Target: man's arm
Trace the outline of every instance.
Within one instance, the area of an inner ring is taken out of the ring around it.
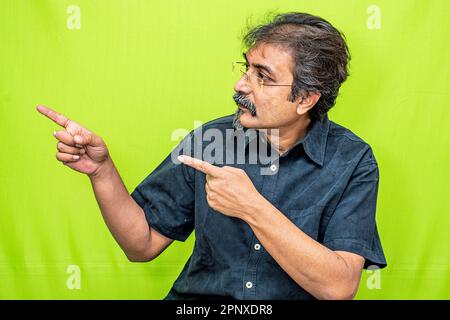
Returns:
[[[150,261],[161,253],[173,240],[166,237],[149,227],[142,209],[128,193],[117,170],[114,165],[106,145],[102,139],[86,128],[49,108],[39,105],[37,110],[66,130],[54,131],[54,136],[58,141],[56,158],[69,168],[89,176],[94,190],[95,195],[105,221],[112,234],[130,261]]]
[[[186,156],[180,156],[179,160],[183,163],[196,169],[206,174],[206,190],[208,203],[211,208],[228,216],[239,218],[248,223],[261,243],[268,252],[296,283],[318,299],[352,299],[357,291],[365,258],[353,253],[341,251],[333,251],[311,238],[302,231],[257,191],[251,180],[243,170],[227,166],[217,167],[206,162]]]
[[[162,235],[147,224],[143,210],[128,193],[124,184],[111,158],[109,158],[101,169],[95,175],[91,175],[90,178],[94,192],[105,222],[115,239],[125,253],[129,260],[135,262],[141,262],[150,261],[155,258],[171,244],[173,240]]]
[[[260,201],[254,203],[257,207],[252,210],[253,214],[244,216],[244,220],[248,223],[261,243],[268,252],[295,282],[318,299],[352,299],[357,291],[365,259],[358,255],[343,251],[332,251],[310,237],[301,230],[264,198]]]

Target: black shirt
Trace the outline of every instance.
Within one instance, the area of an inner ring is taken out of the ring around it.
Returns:
[[[164,161],[132,191],[132,196],[143,209],[149,225],[162,234],[172,239],[185,241],[195,229],[195,243],[193,252],[166,298],[175,299],[219,298],[224,299],[313,299],[315,298],[294,282],[261,245],[248,224],[242,220],[227,216],[210,208],[206,199],[204,174],[173,160],[175,151],[179,152],[182,146],[192,146],[189,154],[195,156],[194,150],[205,151],[208,142],[195,140],[196,133],[211,131],[225,135],[232,129],[233,115],[211,121],[192,131]],[[275,162],[266,163],[239,163],[232,165],[244,169],[258,191],[307,235],[332,250],[348,251],[363,256],[366,260],[364,268],[374,265],[382,268],[387,265],[380,241],[375,218],[379,175],[377,163],[369,145],[347,129],[331,121],[325,116],[324,120],[312,122],[307,134]],[[230,147],[230,142],[223,138],[224,152],[239,152]],[[262,169],[273,173],[262,175]],[[217,160],[216,166],[224,165]],[[252,140],[245,141],[247,147]],[[247,160],[250,152],[247,148]]]

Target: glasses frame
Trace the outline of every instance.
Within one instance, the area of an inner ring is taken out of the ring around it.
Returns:
[[[236,67],[240,66],[238,70],[242,73],[241,77],[242,79],[242,76],[245,76],[245,80],[250,83],[251,83],[250,77],[254,76],[257,80],[258,84],[261,90],[264,86],[277,87],[281,87],[286,86],[291,87],[294,85],[290,84],[291,85],[285,84],[266,84],[264,79],[261,78],[254,74],[253,75],[249,75],[248,70],[246,71],[243,70],[243,67],[248,68],[248,63],[241,61],[237,61],[232,63],[232,71],[234,75],[236,68]]]

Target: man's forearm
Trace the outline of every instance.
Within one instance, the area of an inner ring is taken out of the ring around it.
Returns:
[[[94,192],[105,222],[116,240],[129,259],[141,258],[150,249],[151,234],[142,209],[129,194],[111,158],[108,158],[99,172],[94,175],[90,176],[90,178]]]
[[[297,227],[291,221],[269,202],[263,198],[251,211],[255,213],[242,218],[250,225],[250,226],[261,243],[268,252],[295,282],[318,299],[344,299],[352,296],[348,294],[353,290],[348,286],[352,283],[351,275],[344,259],[335,252],[329,249],[313,239],[306,234]]]

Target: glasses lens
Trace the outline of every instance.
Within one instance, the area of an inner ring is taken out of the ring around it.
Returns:
[[[262,90],[263,86],[262,80],[257,77],[253,76],[252,75],[248,73],[248,68],[246,63],[244,62],[234,62],[232,65],[232,71],[235,82],[239,80],[244,76],[246,80],[254,85],[260,87],[258,88]]]
[[[240,79],[245,74],[246,70],[245,63],[238,62],[234,62],[232,65],[232,71],[233,77],[236,81]]]

